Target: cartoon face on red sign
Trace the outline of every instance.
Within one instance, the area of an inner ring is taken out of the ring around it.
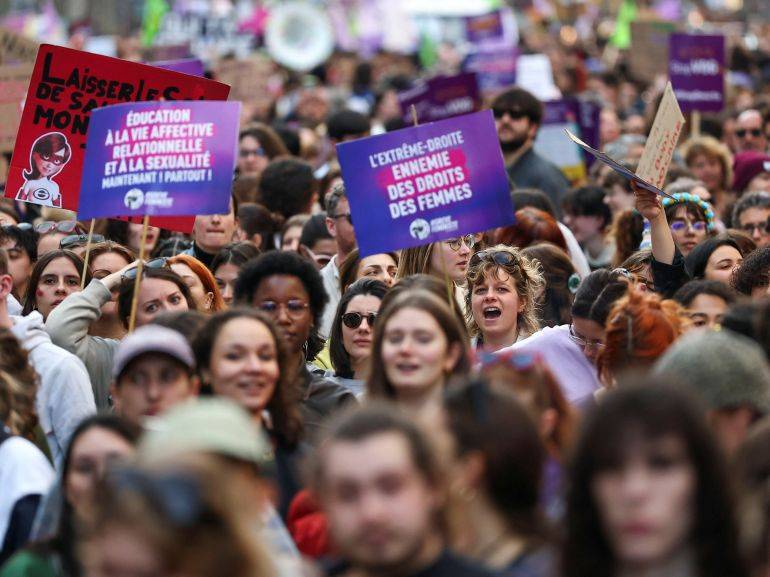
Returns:
[[[226,84],[141,64],[51,45],[42,45],[39,50],[29,87],[6,184],[6,197],[37,204],[77,210],[90,114],[92,110],[113,104],[155,100],[227,100],[230,88]]]

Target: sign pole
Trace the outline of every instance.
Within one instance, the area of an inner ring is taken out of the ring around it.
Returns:
[[[96,219],[92,219],[90,224],[84,257],[84,264],[82,273],[81,278],[81,291],[85,288],[86,275],[86,271],[88,270],[91,248],[93,235]]]
[[[701,115],[699,110],[693,110],[691,114],[691,137],[695,138],[699,138],[701,135]]]
[[[142,275],[145,256],[145,247],[149,223],[149,215],[145,215],[143,219],[143,227],[141,236],[141,240],[139,260],[136,270],[136,276],[130,312],[128,332],[132,333],[135,327],[139,290]]]

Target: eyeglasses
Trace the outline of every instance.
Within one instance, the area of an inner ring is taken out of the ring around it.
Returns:
[[[474,266],[484,259],[488,259],[500,266],[505,266],[509,265],[517,260],[517,257],[508,251],[490,249],[488,250],[483,250],[473,254],[469,262],[470,266]]]
[[[297,319],[302,317],[302,316],[309,307],[309,304],[301,301],[292,299],[284,303],[278,303],[270,300],[264,301],[258,305],[258,308],[265,313],[271,316],[278,316],[280,308],[285,308],[286,313],[289,317]]]
[[[763,234],[767,233],[770,229],[770,219],[770,218],[766,221],[755,223],[747,223],[739,228],[750,235],[756,230]]]
[[[159,269],[164,268],[168,266],[168,259],[165,257],[160,257],[150,260],[143,264],[143,268],[148,269]],[[122,280],[134,280],[137,275],[137,266],[126,271],[121,277]]]
[[[501,108],[493,107],[492,110],[494,118],[499,120],[503,118],[506,114],[513,120],[518,120],[527,117],[526,113],[520,110],[515,110],[508,108]]]
[[[331,216],[328,217],[335,220],[341,218],[346,219],[351,226],[353,225],[352,219],[352,215],[349,213],[343,213]]]
[[[60,249],[67,249],[85,244],[88,242],[89,234],[78,234],[76,235],[70,235],[63,238],[60,242]],[[98,234],[94,234],[91,239],[92,243],[100,243],[105,241],[105,237]]]
[[[21,222],[17,224],[11,224],[3,225],[2,228],[3,231],[8,231],[12,228],[16,228],[22,231],[32,231],[34,227],[32,224],[25,222]]]
[[[473,249],[476,244],[476,239],[474,234],[470,234],[462,237],[448,239],[444,241],[450,248],[452,250],[456,252],[459,251],[463,243],[470,249]]]
[[[44,221],[35,226],[35,231],[41,234],[46,234],[55,231],[65,233],[69,233],[74,231],[80,227],[77,221],[69,220],[67,221]]]
[[[575,333],[571,323],[569,326],[569,338],[579,346],[582,348],[596,348],[600,349],[605,347],[604,343],[597,339],[591,340],[584,337]]]
[[[261,148],[257,149],[241,149],[239,152],[239,156],[242,158],[247,158],[251,156],[264,157],[266,156],[264,149]]]
[[[355,329],[359,328],[365,319],[370,329],[373,328],[378,314],[372,312],[365,315],[357,312],[348,312],[341,316],[342,321],[345,326],[351,329]]]
[[[761,129],[755,128],[757,129],[739,129],[735,131],[736,136],[740,138],[745,138],[748,133],[755,138],[761,137],[762,133]]]
[[[699,232],[704,232],[707,227],[707,223],[703,221],[688,222],[686,221],[676,220],[678,221],[673,221],[670,225],[671,230],[674,232],[682,232],[686,231],[688,227],[691,227],[694,231]]]
[[[482,352],[478,354],[477,358],[482,367],[488,367],[492,365],[496,365],[505,364],[513,368],[518,371],[527,371],[535,367],[540,359],[539,353],[527,353],[510,351],[504,352]]]

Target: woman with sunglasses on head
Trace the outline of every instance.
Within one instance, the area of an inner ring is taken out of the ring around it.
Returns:
[[[141,431],[135,426],[114,415],[97,415],[82,421],[71,437],[59,479],[52,488],[43,504],[44,510],[38,514],[33,542],[9,560],[0,572],[0,577],[25,577],[31,575],[43,577],[74,577],[82,574],[77,547],[77,534],[98,504],[97,495],[97,485],[111,467],[122,461],[130,460],[133,456]]]
[[[561,574],[565,577],[638,577],[655,575],[705,577],[748,577],[739,553],[731,493],[722,456],[703,416],[706,411],[698,400],[672,384],[645,380],[609,393],[588,417],[577,440],[568,477],[566,532],[561,559]]]
[[[480,247],[481,235],[468,234],[464,236],[402,250],[396,278],[401,279],[414,274],[429,274],[435,276],[443,281],[447,277],[459,287],[465,282],[468,263],[472,253]]]
[[[369,360],[371,353],[374,328],[382,300],[388,290],[387,286],[378,280],[365,278],[352,283],[343,294],[336,312],[329,339],[330,358],[334,371],[333,376],[350,388],[359,397],[363,392],[363,382],[369,377]]]
[[[380,312],[376,322],[370,358],[370,373],[366,388],[367,398],[391,400],[417,415],[428,415],[439,407],[444,389],[451,375],[466,375],[470,368],[467,339],[465,328],[444,300],[424,290],[408,290],[396,295]]]
[[[136,275],[136,263],[133,262],[114,272],[90,282],[84,290],[65,299],[47,320],[46,328],[53,342],[78,356],[89,368],[98,408],[109,408],[109,387],[112,380],[113,358],[119,342],[117,338],[103,337],[90,334],[91,326],[101,318],[102,307],[113,300],[113,293],[117,293],[117,318],[124,330],[128,328],[129,319]],[[147,323],[160,313],[172,311],[197,310],[195,302],[185,281],[167,266],[167,258],[149,260],[144,266],[139,290],[136,320],[137,327]]]
[[[35,226],[35,230],[38,234],[37,245],[37,251],[38,257],[42,256],[46,253],[60,248],[61,240],[66,237],[73,235],[78,235],[86,233],[85,229],[75,220],[65,220],[61,221],[43,221]]]
[[[241,269],[247,262],[256,258],[260,255],[260,251],[255,245],[250,242],[236,242],[228,245],[221,249],[212,262],[211,269],[224,302],[227,307],[231,306],[233,302],[235,282]]]
[[[544,280],[537,264],[524,257],[518,249],[500,245],[477,252],[471,258],[467,273],[466,320],[476,345],[490,351],[494,351],[509,346],[539,330],[535,307],[537,294],[544,287]]]
[[[179,275],[187,284],[195,301],[197,310],[209,314],[218,312],[226,308],[225,304],[213,275],[205,265],[193,256],[182,254],[168,258],[168,263],[171,269]]]
[[[198,332],[192,344],[197,366],[203,384],[208,385],[215,395],[229,398],[241,405],[271,438],[275,454],[281,514],[285,517],[291,500],[300,489],[299,464],[303,453],[301,443],[303,427],[299,404],[299,391],[293,384],[291,361],[275,327],[262,312],[246,308],[236,308],[213,315]]]

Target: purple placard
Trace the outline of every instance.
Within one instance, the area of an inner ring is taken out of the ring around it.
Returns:
[[[479,87],[482,92],[495,92],[513,86],[516,81],[516,63],[518,56],[518,48],[511,46],[496,48],[485,48],[469,53],[463,63],[462,69],[467,72],[476,72]]]
[[[411,124],[413,120],[411,106],[415,106],[419,122],[430,122],[447,119],[459,115],[471,113],[480,109],[481,102],[476,73],[463,73],[455,76],[438,76],[409,90],[399,94],[399,101],[404,121]]]
[[[669,76],[682,112],[700,111],[707,112],[720,112],[724,107],[725,49],[724,36],[714,35],[692,35],[675,33],[670,35],[669,52]]]
[[[485,111],[340,144],[337,148],[361,256],[401,249],[512,224],[514,217],[508,182],[491,111]]]
[[[200,59],[190,59],[174,60],[154,62],[150,63],[152,66],[195,76],[204,77],[205,73],[204,66]]]
[[[177,216],[227,213],[229,205],[237,144],[240,109],[240,102],[167,101],[123,104],[96,109],[92,112],[89,129],[78,214],[81,219],[123,216]]]
[[[505,35],[505,31],[503,22],[502,11],[498,10],[490,13],[477,16],[466,17],[465,21],[466,27],[466,37],[469,43],[478,44],[491,41],[499,41],[504,39]]]

